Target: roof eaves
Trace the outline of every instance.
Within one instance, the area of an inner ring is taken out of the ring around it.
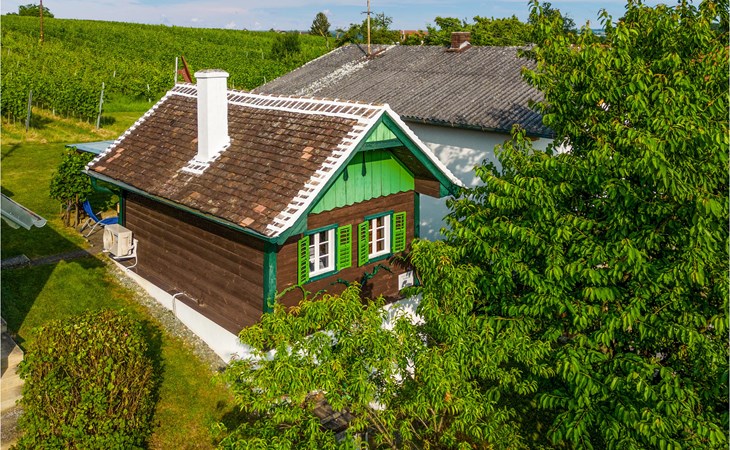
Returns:
[[[272,239],[249,228],[243,227],[237,224],[186,206],[168,199],[155,195],[118,180],[88,169],[83,172],[89,176],[113,185],[125,190],[156,201],[176,209],[190,213],[194,215],[234,230],[239,231],[254,237],[272,243]]]
[[[510,129],[488,127],[463,123],[452,122],[443,120],[430,119],[414,116],[402,115],[401,117],[404,121],[424,124],[438,126],[479,131],[488,132],[492,132],[510,135],[512,130]],[[555,137],[554,133],[549,131],[545,132],[536,131],[533,129],[529,129],[524,127],[528,137],[546,138],[550,139]]]
[[[394,121],[401,129],[429,160],[439,170],[456,186],[463,187],[463,183],[437,158],[434,154],[416,135],[399,116],[399,115],[392,110],[389,105],[385,104],[385,110],[390,119]]]

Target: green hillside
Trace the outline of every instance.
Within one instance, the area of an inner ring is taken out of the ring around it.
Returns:
[[[301,51],[283,58],[274,57],[271,50],[274,43],[281,35],[275,32],[255,32],[236,30],[206,29],[124,23],[59,19],[44,19],[44,44],[39,43],[39,21],[36,17],[2,16],[2,116],[9,119],[24,119],[29,89],[33,91],[34,104],[51,110],[56,114],[90,120],[96,116],[101,88],[105,83],[105,101],[134,100],[141,99],[154,101],[159,98],[173,85],[175,57],[184,55],[192,71],[208,68],[219,68],[230,72],[229,85],[235,88],[250,89],[279,76],[326,52],[324,38],[307,35],[300,35]]]

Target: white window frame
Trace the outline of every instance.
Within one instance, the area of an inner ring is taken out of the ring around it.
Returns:
[[[335,233],[336,227],[315,232],[309,235],[309,278],[331,272],[335,270]],[[321,237],[325,233],[327,237],[327,251],[324,255],[327,259],[326,263],[322,268],[317,268],[318,264],[323,256],[320,252],[320,247],[322,243]],[[314,270],[311,268],[314,266]]]
[[[392,214],[388,214],[376,217],[369,220],[369,259],[371,260],[381,256],[391,254],[391,241],[392,231],[391,227],[392,219],[391,221]],[[384,237],[382,240],[384,243],[383,250],[377,251],[377,244],[378,240],[376,239],[378,227],[384,229]],[[383,219],[383,225],[380,227],[377,226],[379,219]]]

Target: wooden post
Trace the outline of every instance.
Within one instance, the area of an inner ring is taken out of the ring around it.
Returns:
[[[43,4],[42,0],[40,0],[40,43],[43,44],[44,40],[43,18]]]
[[[105,84],[106,83],[102,82],[102,87],[100,97],[98,112],[98,114],[96,122],[96,129],[98,130],[100,127],[100,121],[102,113],[103,100],[104,94]]]
[[[75,221],[74,226],[77,227],[79,226],[80,217],[79,216],[79,206],[78,208],[79,202],[79,198],[78,193],[75,197]]]
[[[32,100],[32,90],[30,90],[29,93],[27,108],[27,113],[25,127],[25,131],[27,132],[29,128],[31,118]]]

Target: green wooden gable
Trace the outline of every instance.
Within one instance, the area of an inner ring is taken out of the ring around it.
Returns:
[[[310,213],[314,214],[357,203],[379,197],[414,190],[414,176],[392,153],[386,150],[374,150],[370,151],[362,151],[356,155],[339,175],[332,185],[314,206]]]

